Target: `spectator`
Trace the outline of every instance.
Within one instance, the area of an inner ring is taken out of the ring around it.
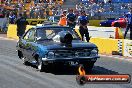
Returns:
[[[19,13],[19,17],[16,22],[17,26],[17,35],[20,39],[25,32],[27,23],[26,21],[26,18],[22,16],[24,15],[20,14]]]
[[[9,22],[10,24],[14,24],[15,22],[16,17],[11,11],[9,17]]]
[[[79,27],[79,31],[81,35],[82,39],[81,39],[83,42],[84,38],[84,34],[85,35],[87,43],[88,41],[89,43],[90,37],[89,39],[89,34],[87,26],[89,23],[88,17],[86,15],[85,11],[81,11],[81,15],[78,17]]]
[[[68,11],[69,13],[67,15],[67,25],[72,28],[74,28],[76,24],[76,16],[73,12],[73,9],[69,9]]]
[[[129,29],[130,29],[130,40],[132,40],[132,8],[130,8],[130,11],[127,15],[126,13],[127,25],[126,30],[124,36],[125,39],[126,37],[126,35]]]
[[[31,19],[34,18],[34,7],[30,7],[30,17]]]
[[[66,26],[66,11],[63,11],[63,13],[60,18],[58,25],[62,26]]]

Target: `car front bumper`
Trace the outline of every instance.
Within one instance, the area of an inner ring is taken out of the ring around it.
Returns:
[[[51,62],[49,61],[58,62],[64,62],[71,61],[75,62],[86,61],[96,61],[98,57],[99,58],[101,57],[99,56],[93,56],[91,57],[80,57],[66,58],[56,58],[50,59],[46,58],[42,58],[43,61],[46,61]]]

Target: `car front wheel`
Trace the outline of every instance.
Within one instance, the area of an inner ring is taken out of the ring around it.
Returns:
[[[87,73],[91,73],[94,65],[95,61],[86,62],[88,61],[81,63],[82,65],[83,63],[84,68]]]
[[[24,57],[22,52],[20,51],[18,51],[18,55],[20,59],[21,59],[23,64],[25,65],[29,65],[29,63],[30,62],[26,61],[26,57]]]
[[[29,65],[29,63],[30,62],[26,61],[26,57],[22,57],[21,60],[22,58],[22,63],[25,65]]]
[[[43,62],[41,58],[38,58],[38,66],[37,66],[39,71],[41,72],[44,71],[44,66]]]

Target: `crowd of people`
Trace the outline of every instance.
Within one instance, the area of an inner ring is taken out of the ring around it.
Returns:
[[[27,2],[32,0],[23,0],[25,3],[22,2],[22,0],[20,0],[20,2],[14,3],[10,3],[11,0],[2,0],[5,1],[2,5],[1,3],[0,11],[0,15],[2,14],[7,17],[11,17],[11,19],[17,18],[18,14],[22,12],[23,12],[24,16],[27,18],[33,19],[36,18],[38,19],[39,18],[43,19],[49,17],[47,16],[55,15],[59,15],[63,12],[64,8],[62,8],[62,4],[54,2],[54,0],[48,0],[53,2],[49,2],[46,0],[33,0],[33,1],[29,3]],[[83,0],[77,3],[75,10],[74,8],[75,13],[77,13],[82,10],[85,10],[87,14],[88,16],[89,14],[89,19],[97,19],[101,20],[105,18],[116,18],[120,16],[124,15],[124,13],[128,12],[129,7],[131,7],[132,5],[132,4],[128,3],[119,3],[105,2],[105,0],[84,0],[83,2]],[[94,2],[89,2],[91,1],[96,1]]]
[[[14,23],[12,22],[17,18],[18,14],[23,13],[26,18],[35,19],[33,18],[39,19],[39,18],[43,19],[49,17],[47,16],[56,15],[60,15],[62,11],[61,4],[59,3],[52,3],[54,2],[50,3],[49,2],[41,3],[37,3],[33,2],[29,3],[24,3],[20,2],[14,3],[4,2],[6,3],[1,4],[0,11],[0,15],[5,17],[9,17],[10,21],[10,23]]]
[[[118,2],[120,3],[109,2],[105,2],[105,0],[95,0],[99,2],[95,2],[89,3],[91,2],[86,2],[87,1],[85,0],[85,2],[83,0],[82,2],[77,4],[76,7],[76,9],[80,10],[83,9],[89,14],[90,19],[96,19],[101,20],[99,19],[104,20],[106,18],[118,18],[119,16],[123,16],[124,14],[128,12],[129,8],[132,7],[132,3],[126,3]],[[111,0],[113,1],[115,0]]]
[[[84,40],[84,35],[86,37],[86,41],[89,42],[90,38],[89,39],[89,34],[87,26],[89,24],[89,20],[84,10],[80,11],[80,15],[78,16],[75,14],[74,13],[73,9],[68,9],[68,11],[63,11],[63,14],[61,14],[60,20],[58,24],[58,25],[63,26],[68,26],[73,29],[74,29],[77,23],[78,23],[79,27],[79,31],[82,37],[82,40]],[[17,26],[17,35],[20,39],[21,37],[24,33],[26,29],[26,23],[27,25],[26,21],[27,23],[25,16],[21,14],[19,14],[19,17],[16,22]]]
[[[60,15],[62,19],[62,17],[68,12],[66,10],[65,13],[62,7],[62,4],[54,2],[54,0],[50,0],[50,2],[46,1],[48,0],[19,0],[17,1],[19,2],[11,3],[12,0],[1,0],[4,2],[0,3],[1,7],[0,8],[0,16],[7,17],[8,17],[11,24],[14,24],[17,18],[18,18],[18,14],[23,13],[23,16],[26,18],[35,19],[33,18],[42,19],[47,18],[49,16],[56,15]],[[132,7],[132,3],[112,3],[112,0],[107,0],[107,2],[104,1],[106,0],[85,0],[80,2],[76,5],[76,7],[73,11],[76,16],[76,18],[80,15],[82,15],[78,12],[83,11],[85,11],[89,18],[90,19],[98,19],[100,20],[106,18],[116,18],[120,16],[122,16],[127,13],[130,7]],[[73,23],[74,25],[71,24],[69,20],[67,20],[67,25],[72,26],[76,25]],[[31,2],[29,3],[28,1],[29,1]],[[83,29],[82,26],[81,29]],[[62,14],[63,12],[63,16]],[[93,2],[94,1],[96,2]]]

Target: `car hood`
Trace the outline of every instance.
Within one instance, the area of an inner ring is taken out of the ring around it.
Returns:
[[[58,43],[53,41],[39,41],[38,43],[46,47],[48,51],[49,50],[65,50],[78,49],[90,49],[97,48],[97,46],[95,44],[81,41],[79,40],[74,40],[73,39],[72,44],[69,45],[67,44]]]

